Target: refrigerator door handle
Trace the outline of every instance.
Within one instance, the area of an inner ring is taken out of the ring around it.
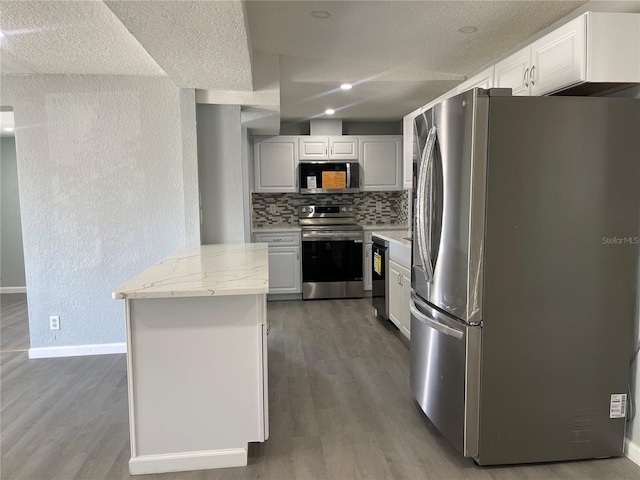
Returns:
[[[417,195],[417,228],[418,232],[417,241],[419,253],[426,273],[428,282],[433,280],[433,272],[432,263],[426,237],[429,230],[425,228],[426,215],[424,201],[425,203],[425,192],[431,165],[433,158],[436,135],[436,128],[434,125],[429,131],[425,147],[422,153],[421,166],[419,174],[419,179]],[[431,239],[428,238],[429,244]]]
[[[464,332],[450,327],[439,322],[429,317],[421,312],[417,307],[413,299],[410,302],[410,312],[416,319],[430,327],[446,335],[453,337],[457,339],[462,339],[464,335]]]

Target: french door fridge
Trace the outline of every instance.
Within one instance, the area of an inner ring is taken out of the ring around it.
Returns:
[[[416,400],[429,419],[458,450],[481,465],[527,463],[622,455],[638,259],[640,179],[640,100],[609,98],[561,97],[512,97],[507,89],[475,89],[442,102],[415,119],[417,158],[414,202],[411,319],[411,387]]]

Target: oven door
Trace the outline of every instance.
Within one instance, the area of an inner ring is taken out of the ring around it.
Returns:
[[[302,232],[302,264],[303,298],[333,298],[362,297],[364,288],[363,275],[363,235],[362,231],[356,232],[312,231]]]

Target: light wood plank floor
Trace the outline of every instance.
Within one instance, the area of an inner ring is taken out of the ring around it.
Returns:
[[[270,324],[269,355],[270,440],[263,444],[250,444],[248,467],[137,477],[147,479],[213,480],[218,479],[346,479],[618,479],[639,480],[640,468],[626,458],[499,468],[478,467],[452,450],[413,403],[408,382],[409,353],[394,328],[375,319],[367,300],[340,300],[336,301],[274,302],[267,306]],[[1,472],[1,479],[128,479],[129,441],[125,355],[28,360],[25,352],[4,352],[1,356]],[[16,301],[2,301],[2,337],[20,334],[16,325],[27,325],[24,295]],[[12,338],[2,338],[2,345],[17,345]]]

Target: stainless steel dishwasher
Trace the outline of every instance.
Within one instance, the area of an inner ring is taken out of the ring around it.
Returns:
[[[376,315],[387,320],[389,319],[389,307],[388,263],[389,262],[388,255],[389,242],[372,234],[372,247],[371,264],[366,268],[370,268],[372,272],[372,304],[376,311]]]

